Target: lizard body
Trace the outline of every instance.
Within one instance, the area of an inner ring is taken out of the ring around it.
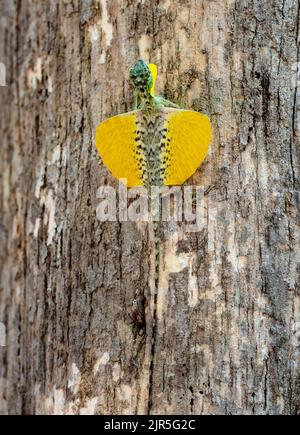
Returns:
[[[154,87],[157,73],[155,64],[148,65],[140,59],[130,71],[130,78],[135,90],[139,104],[136,110],[122,115],[118,115],[105,121],[98,126],[96,136],[96,144],[103,161],[115,176],[120,179],[127,179],[127,187],[138,186],[143,186],[147,189],[151,218],[149,224],[149,235],[154,247],[153,254],[155,263],[154,292],[152,296],[152,312],[151,345],[149,389],[149,413],[152,405],[152,380],[157,329],[157,297],[159,289],[159,273],[162,223],[161,222],[161,204],[156,211],[151,210],[151,199],[152,187],[160,187],[166,185],[180,185],[193,174],[205,158],[211,138],[211,131],[209,119],[204,115],[197,112],[179,109],[177,105],[161,97],[154,95]]]

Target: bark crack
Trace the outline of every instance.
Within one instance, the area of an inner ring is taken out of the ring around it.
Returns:
[[[292,129],[290,143],[290,150],[289,148],[290,156],[290,160],[292,173],[293,187],[295,188],[296,181],[294,165],[293,158],[293,145],[296,135],[296,121],[297,103],[299,84],[298,86],[299,78],[299,72],[300,66],[299,51],[300,43],[299,37],[300,17],[300,5],[298,1],[297,25],[296,37],[297,57],[297,69],[294,73],[296,74],[295,83],[295,88],[293,101],[292,122]]]

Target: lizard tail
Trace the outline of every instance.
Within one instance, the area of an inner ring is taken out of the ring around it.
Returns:
[[[159,286],[160,270],[160,257],[161,235],[161,222],[153,219],[152,224],[154,243],[154,254],[155,268],[154,287],[152,319],[152,325],[151,348],[150,364],[149,385],[148,413],[149,415],[152,409],[153,401],[153,382],[154,364],[156,347],[157,337],[157,329],[158,325],[157,314],[157,306]]]

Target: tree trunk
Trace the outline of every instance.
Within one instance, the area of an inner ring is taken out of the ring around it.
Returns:
[[[38,2],[2,0],[0,7],[0,61],[6,66],[6,87],[0,87],[1,187],[1,229],[0,248],[1,270],[0,321],[6,330],[6,347],[0,347],[0,412],[6,414],[297,414],[300,410],[299,185],[299,48],[299,4],[297,0],[190,0],[186,1],[76,0]],[[157,92],[185,107],[209,114],[213,125],[213,140],[207,160],[188,183],[205,188],[205,226],[200,232],[187,233],[183,223],[165,228],[161,250],[155,346],[151,353],[151,281],[153,274],[151,259],[152,246],[147,236],[147,227],[133,222],[98,222],[96,215],[98,187],[105,184],[116,187],[117,183],[102,164],[95,148],[94,135],[96,126],[107,117],[130,110],[133,99],[128,81],[129,69],[139,58],[156,63],[159,70]],[[145,295],[146,335],[135,334],[130,316],[136,291]]]

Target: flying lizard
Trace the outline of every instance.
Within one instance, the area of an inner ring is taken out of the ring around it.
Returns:
[[[103,162],[117,179],[127,179],[127,187],[140,186],[145,187],[167,185],[181,185],[191,176],[205,159],[211,139],[211,127],[209,119],[206,115],[193,111],[176,108],[176,105],[154,94],[154,90],[157,73],[156,64],[147,65],[143,60],[139,60],[130,72],[130,78],[140,102],[138,109],[130,112],[112,117],[104,121],[98,126],[96,134],[96,145]]]
[[[115,177],[122,180],[126,179],[128,187],[146,187],[150,199],[152,187],[182,185],[187,179],[193,175],[206,156],[211,139],[211,126],[209,118],[205,115],[194,111],[181,109],[173,103],[161,97],[154,94],[157,71],[156,65],[152,64],[147,65],[143,60],[139,60],[130,72],[130,79],[134,87],[139,105],[136,110],[109,118],[99,125],[96,132],[96,145],[103,162]],[[152,365],[153,361],[156,331],[156,305],[159,288],[160,248],[160,209],[155,216],[153,211],[149,226],[149,232],[153,232],[151,238],[155,244],[153,250],[155,265],[155,270],[152,318]],[[143,311],[134,308],[130,319],[138,319],[136,326],[139,330],[144,323],[141,318]],[[151,387],[152,383],[150,378],[149,385],[149,400],[151,403]],[[143,300],[143,295],[139,295],[137,299]]]

